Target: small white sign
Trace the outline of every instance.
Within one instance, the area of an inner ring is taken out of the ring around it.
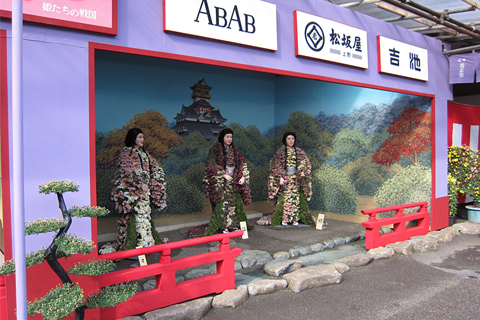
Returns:
[[[324,222],[325,215],[323,214],[319,214],[317,220],[316,229],[321,230],[323,230]]]
[[[144,255],[139,255],[138,258],[140,267],[141,266],[146,266],[148,264],[147,261],[146,256]],[[135,248],[139,249],[137,248],[142,248],[141,246],[139,246]]]
[[[169,31],[235,43],[272,50],[277,50],[277,34],[276,5],[268,2],[257,0],[164,0],[164,31]]]
[[[248,239],[248,235],[247,222],[245,221],[241,221],[240,224],[240,229],[244,231],[244,234],[242,235],[242,239]]]
[[[428,51],[425,49],[394,40],[381,36],[377,36],[378,55],[379,67],[379,72],[391,74],[424,81],[428,81]]]
[[[330,20],[296,10],[294,13],[296,55],[339,63],[366,69],[368,68],[368,57],[367,32],[363,30]]]

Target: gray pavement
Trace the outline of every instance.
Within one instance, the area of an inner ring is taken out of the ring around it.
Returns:
[[[339,284],[313,288],[297,293],[288,290],[281,290],[271,294],[250,296],[245,302],[235,308],[210,308],[202,319],[343,319],[480,319],[480,234],[461,234],[452,238],[452,242],[439,242],[437,251],[421,253],[414,253],[410,255],[396,254],[387,259],[377,259],[365,266],[355,267],[343,274],[343,281]],[[250,238],[245,240],[236,239],[233,244],[245,250],[259,250],[266,251],[272,255],[280,251],[287,251],[296,246],[305,246],[337,238],[342,238],[364,232],[364,228],[360,224],[329,220],[326,230],[317,230],[312,227],[273,227],[257,226],[249,232]],[[364,248],[364,240],[359,240],[348,244],[342,245],[314,254],[321,255],[324,263],[331,263],[343,257],[367,252]],[[267,277],[260,266],[237,270],[237,286],[250,283]],[[160,236],[168,236],[172,242],[185,239],[187,228],[168,232]],[[172,252],[172,258],[199,253],[206,248],[191,248]],[[168,319],[161,317],[161,313],[155,314],[151,313],[149,319]],[[147,314],[132,318],[139,319],[146,319]],[[177,316],[169,319],[195,319]],[[307,255],[301,258],[313,256]]]
[[[462,234],[449,243],[441,243],[436,252],[417,253],[407,256],[396,254],[392,258],[376,260],[364,267],[356,267],[345,273],[341,284],[314,288],[297,293],[286,290],[278,291],[272,294],[251,297],[241,305],[236,308],[211,309],[202,319],[208,320],[225,319],[261,319],[367,319],[371,320],[396,319],[406,320],[411,319],[480,319],[480,279],[480,236]]]

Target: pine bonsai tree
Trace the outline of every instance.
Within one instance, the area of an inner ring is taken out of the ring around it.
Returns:
[[[63,196],[64,192],[77,192],[80,186],[68,180],[53,181],[40,185],[39,193],[56,193],[63,220],[57,218],[45,219],[38,219],[33,222],[26,223],[25,234],[28,235],[58,231],[48,248],[44,248],[32,253],[27,253],[26,262],[27,267],[46,261],[54,272],[58,275],[63,284],[51,290],[43,297],[28,303],[28,313],[31,317],[38,313],[50,320],[64,318],[75,312],[75,319],[80,320],[84,319],[85,308],[100,308],[114,306],[127,300],[136,293],[136,285],[132,283],[126,284],[119,284],[103,288],[98,292],[88,296],[85,302],[83,291],[77,283],[73,283],[68,274],[83,275],[98,275],[110,272],[115,269],[115,264],[111,261],[95,259],[79,263],[67,271],[58,263],[58,258],[70,256],[75,253],[81,253],[86,254],[91,253],[94,247],[93,242],[67,233],[72,222],[72,217],[96,217],[108,215],[109,211],[101,207],[91,207],[87,206],[81,207],[75,206],[67,210]],[[7,275],[15,271],[14,259],[4,262],[0,269],[0,275]]]

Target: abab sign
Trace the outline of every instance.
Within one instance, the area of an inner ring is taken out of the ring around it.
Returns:
[[[258,0],[164,0],[164,31],[169,31],[235,43],[272,50],[277,50],[276,5],[271,3]]]
[[[334,21],[298,11],[294,11],[295,39],[295,45],[296,55],[339,63],[366,69],[368,68],[367,33],[363,30],[345,25]]]

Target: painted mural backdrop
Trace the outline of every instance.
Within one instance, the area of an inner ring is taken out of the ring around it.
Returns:
[[[362,209],[431,200],[431,98],[304,79],[162,59],[104,52],[96,55],[96,140],[97,162],[97,203],[114,211],[114,206],[110,199],[112,180],[119,151],[123,147],[126,133],[130,128],[139,127],[145,132],[145,148],[165,168],[167,187],[167,208],[154,216],[190,214],[201,211],[205,204],[202,181],[206,156],[220,130],[227,126],[234,131],[234,142],[246,158],[251,174],[252,202],[262,202],[268,199],[267,183],[269,163],[274,153],[281,145],[281,137],[285,131],[296,131],[298,146],[307,153],[313,168],[313,194],[309,205],[311,210],[351,215]]]

